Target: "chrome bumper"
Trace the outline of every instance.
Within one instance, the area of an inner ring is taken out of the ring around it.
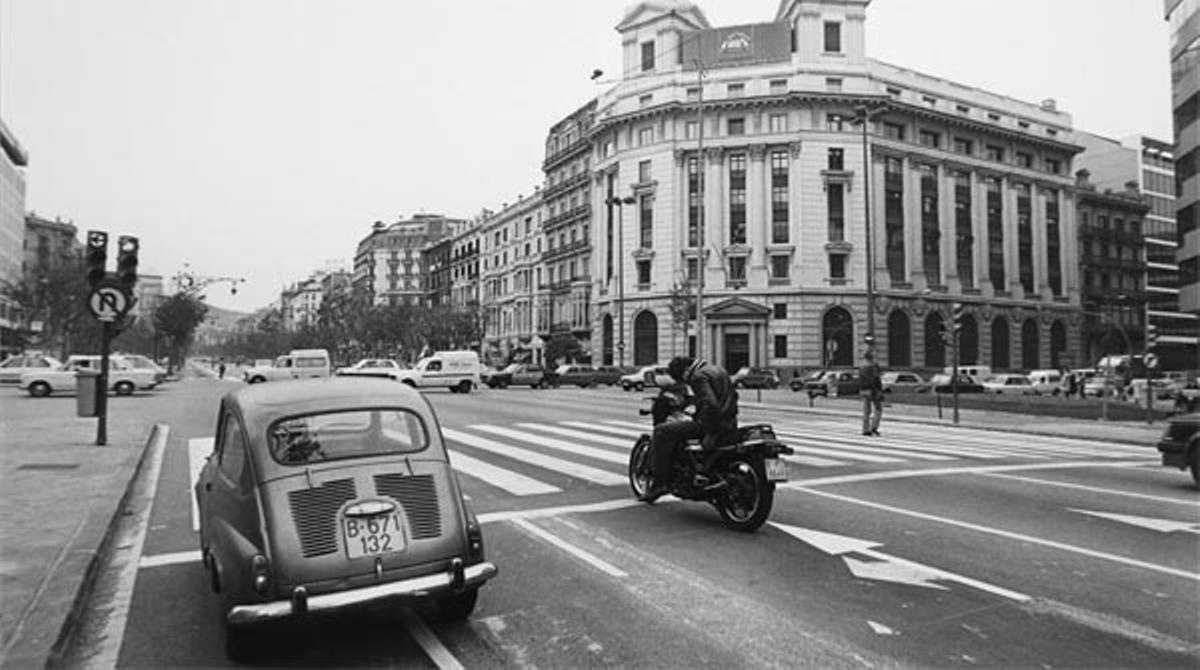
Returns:
[[[444,592],[449,593],[467,588],[479,586],[497,574],[498,568],[488,561],[464,567],[459,562],[448,571],[392,582],[310,597],[303,586],[294,587],[291,599],[235,606],[227,614],[227,622],[231,624],[248,624],[312,612],[331,611],[393,598],[430,596]]]

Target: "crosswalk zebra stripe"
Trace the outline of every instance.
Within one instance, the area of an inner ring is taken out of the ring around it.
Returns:
[[[601,431],[606,433],[620,435],[635,438],[642,434],[647,434],[651,432],[649,426],[645,427],[641,430],[605,425],[601,423],[591,423],[579,421],[565,421],[560,423],[567,426],[582,428],[595,431]]]
[[[806,454],[821,457],[829,457],[837,459],[844,465],[846,460],[874,463],[896,463],[903,462],[907,459],[894,457],[882,456],[872,454],[846,451],[839,448],[826,448],[788,441],[784,442],[798,454]]]
[[[459,472],[493,485],[517,496],[534,495],[562,492],[560,488],[540,481],[516,472],[499,467],[459,452],[455,452],[451,458],[451,462],[455,469]]]
[[[443,428],[443,434],[453,441],[537,466],[543,468],[602,485],[623,485],[627,483],[626,476],[592,467],[477,436],[454,429]]]
[[[621,454],[609,450],[589,447],[573,442],[546,437],[524,431],[520,431],[493,425],[479,424],[471,426],[473,429],[486,432],[516,440],[532,443],[541,446],[605,461],[624,465],[628,463],[628,453]]]
[[[957,445],[938,446],[888,438],[871,438],[872,444],[880,444],[891,453],[898,451],[925,452],[937,454],[948,454],[943,459],[962,458],[967,457],[987,459],[995,459],[1018,456],[1020,452],[991,448],[974,448]],[[820,434],[809,431],[800,432],[793,428],[785,434],[794,435],[800,435],[812,439],[832,439],[836,441],[849,441],[853,444],[858,444],[849,436],[840,436],[832,438],[827,434]]]
[[[849,465],[845,461],[833,460],[814,456],[794,455],[783,455],[779,457],[786,461],[802,465],[817,467],[831,467]]]
[[[865,453],[879,453],[891,455],[899,455],[918,460],[953,460],[958,457],[939,454],[924,453],[919,450],[907,450],[901,447],[896,447],[865,445],[858,441],[848,438],[834,437],[793,432],[782,432],[777,431],[776,436],[790,446],[794,440],[807,444],[834,447],[843,450]]]
[[[538,430],[577,439],[628,449],[632,447],[634,441],[629,439],[622,439],[580,430],[573,430],[559,426],[533,423],[518,423],[517,426],[526,429]]]
[[[948,439],[952,439],[965,444],[991,447],[997,445],[1003,448],[1014,448],[1025,454],[1037,452],[1056,456],[1075,455],[1094,457],[1099,455],[1115,457],[1127,457],[1131,455],[1146,455],[1146,447],[1134,447],[1105,443],[1102,448],[1072,438],[1067,439],[1038,436],[1024,436],[1017,438],[1022,443],[1018,446],[1013,445],[1014,435],[991,431],[988,435],[977,431],[953,430],[946,433]]]

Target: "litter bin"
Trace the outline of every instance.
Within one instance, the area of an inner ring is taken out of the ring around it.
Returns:
[[[99,380],[99,371],[87,369],[76,370],[77,386],[77,417],[97,417],[96,397]]]

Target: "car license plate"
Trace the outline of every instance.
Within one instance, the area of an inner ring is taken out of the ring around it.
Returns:
[[[783,461],[777,458],[769,458],[765,460],[767,480],[772,481],[788,481],[788,471],[787,464]]]
[[[349,558],[379,555],[403,550],[405,546],[405,539],[401,522],[400,511],[368,516],[343,517],[343,530],[345,545]]]

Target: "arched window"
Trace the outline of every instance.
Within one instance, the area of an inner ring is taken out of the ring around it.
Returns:
[[[941,370],[946,367],[946,347],[942,338],[944,321],[941,313],[932,310],[925,320],[924,344],[925,348],[925,367]]]
[[[958,342],[959,350],[959,365],[979,365],[979,331],[978,324],[973,315],[967,314],[962,316]]]
[[[995,318],[992,322],[991,328],[992,362],[991,366],[994,371],[1002,371],[1010,368],[1010,336],[1008,320],[1001,316]]]
[[[911,367],[911,350],[912,346],[910,321],[908,317],[903,311],[897,309],[892,311],[888,319],[888,367]]]
[[[1061,321],[1056,320],[1052,325],[1050,331],[1050,364],[1052,368],[1058,369],[1064,367],[1065,360],[1064,360],[1067,348],[1067,339],[1066,328]]]
[[[634,318],[634,365],[650,365],[658,362],[658,328],[657,319],[653,312],[644,309]]]
[[[1022,326],[1022,363],[1025,369],[1032,370],[1040,368],[1039,351],[1039,329],[1037,321],[1034,317],[1025,320]]]
[[[853,321],[849,311],[841,307],[832,307],[825,313],[822,323],[822,337],[825,367],[840,366],[850,366],[854,365],[853,336]]]

